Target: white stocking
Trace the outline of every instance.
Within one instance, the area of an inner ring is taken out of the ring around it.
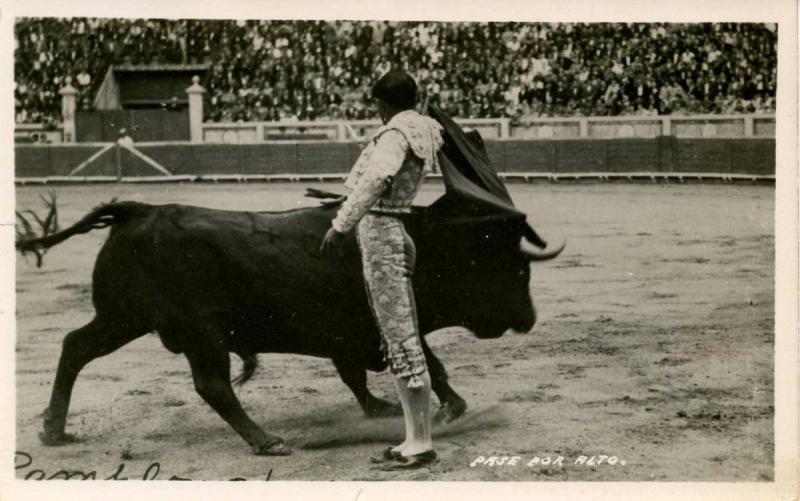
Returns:
[[[402,446],[402,455],[409,456],[432,450],[430,398],[431,394],[431,382],[429,373],[427,371],[418,377],[423,383],[422,387],[408,388],[407,379],[396,378],[395,383],[403,406],[406,429],[406,440]]]

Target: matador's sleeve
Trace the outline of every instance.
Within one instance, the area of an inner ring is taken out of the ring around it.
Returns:
[[[397,130],[388,130],[379,136],[369,159],[369,164],[340,208],[331,226],[338,232],[346,232],[352,229],[370,209],[385,191],[390,184],[393,177],[403,165],[408,147],[408,143],[402,133]]]

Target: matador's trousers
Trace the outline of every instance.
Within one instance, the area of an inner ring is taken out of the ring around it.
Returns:
[[[396,376],[408,379],[409,388],[421,385],[417,377],[428,369],[420,342],[416,307],[412,285],[412,278],[416,255],[416,249],[401,220],[390,215],[367,213],[358,224],[357,233],[369,303],[382,337],[382,348],[392,373]]]

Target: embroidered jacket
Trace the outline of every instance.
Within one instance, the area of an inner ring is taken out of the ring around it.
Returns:
[[[388,212],[409,208],[426,174],[438,170],[437,154],[443,143],[441,126],[436,121],[412,110],[397,113],[390,121],[375,132],[355,163],[345,183],[349,193],[332,223],[333,228],[342,233],[352,229],[370,209],[374,208]]]

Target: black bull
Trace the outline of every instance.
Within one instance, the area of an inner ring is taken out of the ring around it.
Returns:
[[[366,370],[385,370],[377,328],[368,308],[358,252],[352,233],[339,260],[323,259],[319,247],[336,209],[332,205],[278,212],[227,211],[177,205],[154,206],[130,201],[101,205],[71,227],[53,235],[17,242],[20,251],[47,249],[73,235],[108,226],[112,229],[95,262],[92,296],[96,314],[93,320],[65,337],[41,438],[48,445],[71,440],[64,431],[71,393],[78,374],[86,364],[150,332],[157,331],[167,350],[187,356],[197,392],[259,454],[270,454],[281,439],[264,431],[245,414],[230,384],[230,352],[245,359],[245,371],[252,371],[256,353],[277,352],[331,358],[344,383],[350,388],[368,417],[397,413],[399,407],[372,395],[366,385]],[[530,260],[553,258],[562,250],[536,253],[525,248],[525,238],[537,240],[522,216],[446,217],[424,208],[417,208],[413,214],[402,216],[419,252],[413,281],[422,334],[450,326],[463,326],[482,338],[498,337],[509,329],[527,332],[534,326],[535,314],[529,291]],[[422,338],[434,390],[442,406],[437,417],[446,421],[464,413],[467,403],[450,387],[445,369]]]

